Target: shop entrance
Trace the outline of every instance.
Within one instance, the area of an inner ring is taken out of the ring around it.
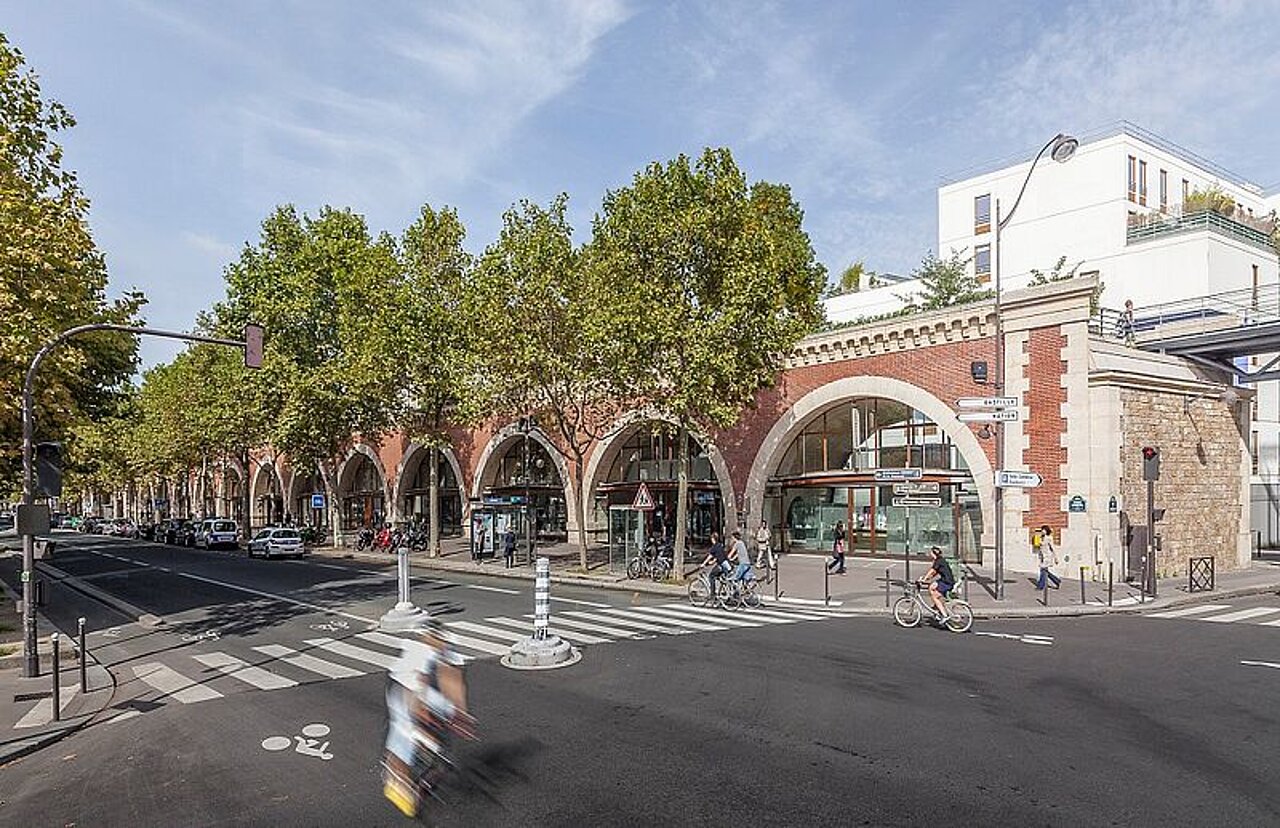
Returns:
[[[608,533],[609,567],[610,571],[625,571],[628,560],[643,551],[647,542],[648,515],[646,510],[637,509],[629,505],[610,505],[609,510]]]

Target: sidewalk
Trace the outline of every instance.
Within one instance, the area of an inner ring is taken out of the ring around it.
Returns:
[[[115,693],[115,679],[109,671],[97,663],[90,651],[86,674],[89,692],[82,692],[80,687],[79,664],[75,646],[75,630],[58,630],[37,610],[37,651],[39,655],[41,676],[29,678],[22,676],[23,659],[19,620],[16,650],[0,658],[0,730],[0,765],[49,745],[80,729],[107,707]],[[60,720],[53,720],[52,681],[52,649],[50,635],[57,631],[60,637],[59,682]],[[17,617],[15,606],[19,597],[8,584],[0,579],[0,599],[6,606],[5,612]]]
[[[978,618],[1061,617],[1142,611],[1226,598],[1280,592],[1280,556],[1265,556],[1241,570],[1217,574],[1215,590],[1189,593],[1186,577],[1159,580],[1156,599],[1142,595],[1137,585],[1116,578],[1109,593],[1105,568],[1099,581],[1088,571],[1082,585],[1077,567],[1074,578],[1062,577],[1061,586],[1044,593],[1036,589],[1034,574],[1005,572],[1005,598],[998,602],[994,597],[994,575],[989,567],[965,566],[968,582],[962,593]],[[892,602],[902,594],[908,573],[904,561],[879,558],[848,558],[846,575],[825,575],[824,556],[792,555],[779,557],[778,583],[762,585],[766,599],[803,604],[824,604],[871,614],[889,612]],[[564,543],[538,547],[536,555],[550,558],[553,582],[606,589],[683,597],[686,586],[627,578],[620,566],[609,567],[603,550],[593,550],[588,562],[595,564],[583,572],[576,546]],[[533,569],[520,557],[516,567],[507,569],[501,558],[473,562],[468,555],[466,538],[442,540],[442,557],[431,558],[420,552],[410,555],[413,566],[420,569],[475,574],[532,581]],[[315,555],[392,563],[393,554],[319,547],[312,550]],[[910,578],[920,578],[929,564],[921,557],[910,562]],[[1060,567],[1059,576],[1069,574]]]

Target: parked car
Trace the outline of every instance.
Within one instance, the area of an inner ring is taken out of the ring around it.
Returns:
[[[195,543],[195,539],[201,527],[202,523],[198,521],[184,522],[179,532],[177,543],[187,547],[194,547]]]
[[[199,548],[211,549],[225,547],[233,549],[238,548],[238,527],[234,520],[223,519],[204,520],[195,537],[195,546]]]
[[[139,537],[139,529],[129,518],[118,518],[111,523],[108,533],[118,537],[133,538]]]
[[[185,545],[185,539],[187,528],[191,522],[187,520],[179,518],[173,518],[162,523],[156,539],[168,544],[181,544]]]
[[[289,527],[265,527],[249,543],[247,548],[249,557],[260,554],[268,558],[277,555],[294,555],[301,556],[307,554],[307,550],[297,529]]]
[[[0,531],[7,531],[15,528],[15,519],[13,513],[0,513]]]

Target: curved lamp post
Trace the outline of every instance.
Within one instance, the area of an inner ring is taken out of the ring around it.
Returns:
[[[1033,159],[1012,206],[1006,215],[1001,215],[1000,200],[996,199],[993,268],[995,296],[996,338],[995,383],[997,396],[1003,396],[1005,387],[1005,346],[1001,302],[1001,238],[1003,230],[1015,214],[1038,162],[1048,153],[1053,160],[1059,163],[1065,163],[1073,157],[1079,145],[1079,140],[1069,135],[1059,133],[1042,147]],[[1004,600],[1004,507],[1003,488],[997,486],[995,492],[996,523],[995,528],[995,591],[997,600]],[[1005,469],[1005,425],[1003,421],[996,421],[996,463],[997,471]]]

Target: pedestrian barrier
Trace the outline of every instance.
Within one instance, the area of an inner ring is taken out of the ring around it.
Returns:
[[[1188,580],[1188,592],[1211,591],[1215,588],[1215,559],[1213,555],[1189,559]]]

